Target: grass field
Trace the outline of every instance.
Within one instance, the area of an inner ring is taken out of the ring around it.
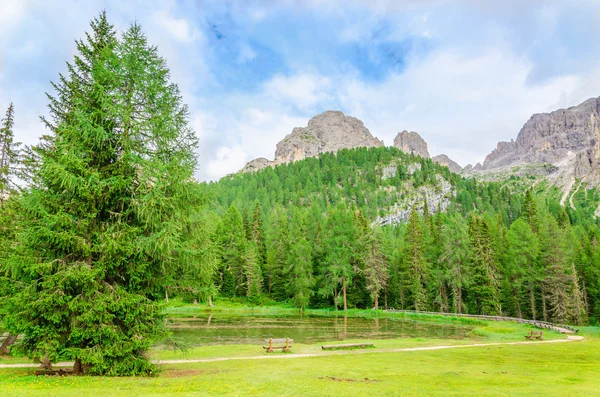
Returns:
[[[600,392],[600,330],[594,327],[581,328],[582,341],[565,343],[543,343],[461,348],[444,350],[384,352],[396,348],[434,345],[520,341],[531,327],[511,323],[479,322],[468,340],[439,340],[416,338],[375,341],[376,348],[362,352],[352,351],[347,354],[324,354],[318,357],[288,357],[280,359],[257,360],[248,358],[226,361],[164,365],[160,374],[151,378],[49,377],[37,377],[33,375],[34,369],[0,369],[0,396],[185,396],[222,395],[247,396],[261,395],[274,396],[327,396],[331,395],[366,396],[376,395],[391,396],[433,395],[446,396],[482,395],[493,396],[598,396]],[[156,350],[152,353],[155,360],[255,356],[264,355],[260,346],[243,345],[221,347],[209,346],[192,349],[184,353],[165,350]],[[314,345],[295,345],[292,353],[321,353],[319,347]],[[545,339],[565,338],[560,334],[545,332]]]

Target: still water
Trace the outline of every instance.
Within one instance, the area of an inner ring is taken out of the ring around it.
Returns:
[[[467,326],[424,322],[393,318],[369,318],[336,316],[332,317],[289,315],[237,314],[216,313],[214,314],[200,314],[192,318],[171,318],[169,326],[175,338],[184,341],[187,345],[194,346],[217,344],[248,344],[261,343],[266,338],[293,338],[295,342],[308,344],[326,341],[341,341],[353,339],[386,339],[412,337],[443,338],[462,339],[472,328]]]

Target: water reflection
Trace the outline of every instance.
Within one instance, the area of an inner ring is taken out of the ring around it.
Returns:
[[[170,319],[169,325],[175,337],[182,339],[189,345],[232,344],[248,344],[259,343],[266,338],[292,338],[299,343],[317,343],[325,341],[357,339],[385,339],[409,337],[448,338],[463,338],[472,328],[467,326],[421,322],[394,318],[365,318],[341,316],[327,317],[315,317],[307,315],[246,315],[219,313],[207,314],[191,318],[180,318]]]

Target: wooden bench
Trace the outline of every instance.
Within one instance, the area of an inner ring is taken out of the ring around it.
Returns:
[[[539,340],[543,340],[543,333],[542,331],[536,332],[538,331],[530,331],[525,337],[526,340],[532,340],[536,339]]]
[[[329,345],[323,345],[322,348],[323,350],[338,349],[344,349],[361,348],[374,347],[373,343],[355,343],[353,344],[349,344]]]
[[[289,352],[291,348],[293,343],[293,339],[288,338],[284,338],[278,339],[268,338],[270,339],[265,339],[265,344],[269,344],[267,346],[263,346],[267,353],[271,353],[275,349],[282,349],[282,352]],[[275,344],[282,344],[285,343],[285,345],[275,346]]]

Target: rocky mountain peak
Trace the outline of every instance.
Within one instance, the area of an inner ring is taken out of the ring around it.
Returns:
[[[281,141],[277,144],[273,162],[263,158],[250,161],[240,172],[248,172],[256,171],[266,167],[300,160],[310,157],[314,157],[326,152],[336,152],[341,149],[363,147],[378,147],[383,146],[383,141],[375,138],[359,119],[346,115],[340,111],[327,111],[310,119],[306,127],[297,127]]]
[[[394,146],[399,149],[406,153],[418,155],[425,158],[429,158],[430,157],[427,144],[417,132],[403,130],[402,132],[398,133],[394,140]]]
[[[335,152],[345,148],[368,147],[376,147],[383,146],[383,142],[373,136],[360,119],[345,115],[340,111],[327,111],[310,119],[306,127],[297,127],[281,141],[277,144],[274,162],[277,164],[299,160],[309,157],[313,157],[325,152]]]
[[[588,149],[594,146],[596,138],[599,133],[600,123],[598,119],[600,115],[600,98],[591,98],[576,106],[545,113],[534,114],[524,125],[516,139],[509,142],[499,142],[496,149],[491,152],[485,159],[483,166],[484,170],[526,163],[549,163],[556,164],[572,155]]]
[[[441,154],[433,157],[432,158],[433,161],[443,166],[445,166],[449,168],[452,172],[456,173],[460,173],[463,169],[460,165],[451,159],[446,155],[445,154]]]

